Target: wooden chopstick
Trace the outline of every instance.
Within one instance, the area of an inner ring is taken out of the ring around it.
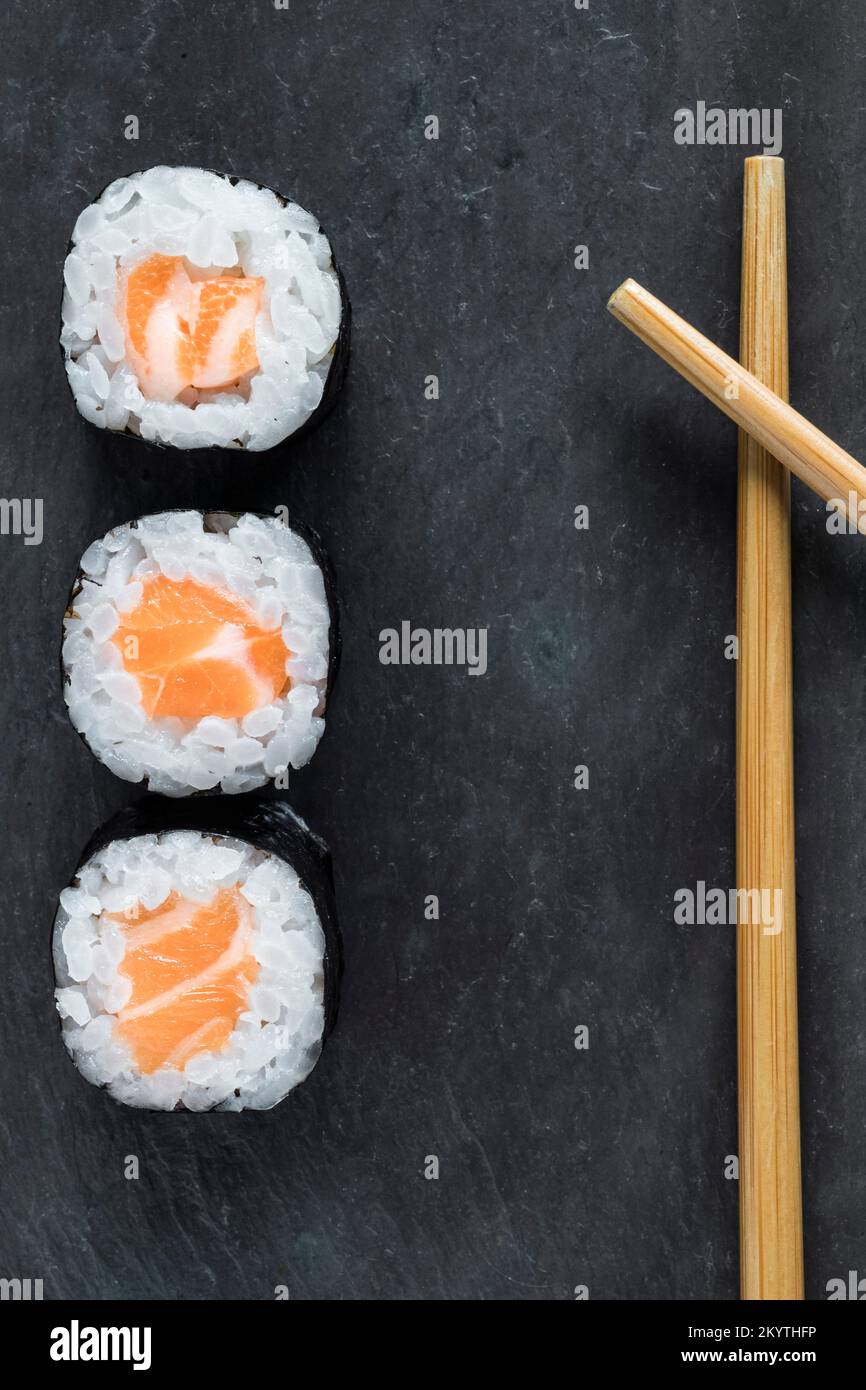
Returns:
[[[773,905],[772,932],[762,923],[740,922],[737,929],[739,1093],[739,1173],[741,1298],[748,1300],[795,1300],[804,1298],[797,1018],[790,549],[790,475],[761,445],[741,429],[739,445],[738,536],[737,789],[737,887]],[[740,357],[742,365],[784,399],[788,396],[788,325],[784,162],[779,158],[759,157],[745,161]]]
[[[615,291],[608,304],[610,311],[678,372],[826,501],[835,501],[852,526],[866,535],[866,468],[774,393],[771,389],[633,280],[627,280]]]

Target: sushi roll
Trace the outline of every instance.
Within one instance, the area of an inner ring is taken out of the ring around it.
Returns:
[[[283,801],[251,796],[232,802],[212,797],[182,804],[155,798],[124,810],[99,831],[86,848],[72,884],[61,893],[53,929],[55,996],[65,1046],[82,1076],[126,1105],[155,1110],[270,1109],[309,1075],[335,1019],[342,963],[327,849]]]
[[[172,797],[216,789],[229,794],[251,791],[271,780],[284,789],[290,770],[308,762],[324,730],[324,715],[337,663],[338,639],[333,580],[315,536],[270,515],[180,511],[150,515],[117,527],[84,552],[64,620],[62,659],[65,697],[71,722],[99,760],[119,777]]]
[[[275,192],[251,182],[196,168],[160,166],[116,180],[77,218],[64,268],[61,344],[69,383],[80,414],[96,426],[182,449],[227,447],[265,451],[320,420],[334,402],[347,364],[350,312],[344,284],[327,238],[314,216]]]

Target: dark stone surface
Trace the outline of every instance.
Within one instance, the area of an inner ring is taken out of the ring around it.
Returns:
[[[862,85],[866,14],[859,0],[841,0],[820,17],[806,0],[592,0],[587,14],[567,0],[475,0],[469,4],[293,0],[287,14],[260,0],[136,4],[13,2],[4,6],[3,493],[45,499],[45,543],[0,537],[5,618],[2,637],[4,882],[0,1244],[4,1276],[44,1277],[47,1298],[269,1299],[280,1283],[296,1298],[568,1299],[584,1283],[593,1298],[732,1299],[737,1293],[737,1188],[722,1172],[736,1145],[734,946],[729,930],[673,926],[674,889],[733,878],[734,669],[722,647],[734,625],[735,431],[603,313],[606,294],[631,273],[730,349],[736,349],[742,149],[675,147],[673,110],[696,102],[783,107],[789,179],[793,400],[856,453],[866,454],[866,381],[861,244],[866,217]],[[320,1068],[269,1115],[179,1117],[125,1112],[76,1076],[56,1036],[47,941],[54,901],[95,825],[135,795],[96,763],[68,726],[56,659],[64,599],[82,549],[111,525],[164,505],[267,508],[283,502],[323,533],[335,561],[345,614],[342,683],[321,751],[294,783],[293,801],[332,846],[347,958],[342,1015]],[[318,433],[265,459],[160,457],[100,434],[75,416],[55,346],[62,256],[76,213],[112,176],[161,161],[217,167],[291,192],[329,228],[354,301],[354,357],[343,399]],[[866,938],[860,878],[865,832],[866,542],[827,536],[820,502],[796,486],[794,551],[799,900],[808,1295],[822,1298],[827,1279],[866,1268]],[[377,633],[406,619],[425,626],[489,625],[490,673],[380,666]],[[571,268],[576,242],[590,244],[590,271]],[[572,790],[572,768],[589,763],[591,790]],[[423,898],[440,894],[441,921],[424,921]],[[577,503],[591,506],[589,532],[572,528]],[[140,141],[123,140],[126,114],[140,116]],[[427,374],[441,376],[440,401],[423,399]],[[123,1179],[126,1154],[141,1158],[140,1181]],[[422,138],[428,113],[442,122],[439,142]],[[439,1182],[422,1177],[428,1154],[440,1157]],[[588,1053],[571,1042],[580,1023],[591,1028]]]

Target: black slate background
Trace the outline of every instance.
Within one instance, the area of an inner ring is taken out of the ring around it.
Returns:
[[[43,546],[2,537],[3,1014],[0,1077],[0,1275],[44,1279],[46,1298],[268,1299],[281,1283],[298,1299],[571,1299],[581,1283],[594,1299],[733,1299],[737,1292],[737,1185],[723,1171],[736,1146],[734,944],[729,930],[673,926],[675,888],[733,881],[734,672],[723,643],[734,627],[735,431],[604,314],[606,294],[631,273],[731,350],[737,346],[741,149],[681,149],[673,143],[673,110],[697,103],[783,107],[789,182],[793,401],[856,454],[866,454],[864,9],[852,0],[822,10],[804,0],[591,0],[589,13],[564,0],[412,1],[296,0],[282,13],[269,0],[10,2],[2,18],[3,494],[45,498]],[[56,1034],[47,940],[54,902],[93,827],[135,794],[95,762],[69,728],[56,664],[63,602],[81,550],[111,525],[160,506],[272,507],[282,502],[323,533],[337,567],[344,612],[344,665],[326,739],[291,797],[333,847],[347,958],[342,1016],[319,1069],[284,1105],[265,1115],[186,1117],[125,1112],[75,1075]],[[103,436],[76,417],[55,347],[62,258],[77,213],[110,178],[157,162],[204,164],[275,185],[315,211],[330,231],[355,307],[353,364],[338,410],[312,437],[264,458],[177,458]],[[866,819],[866,544],[827,535],[821,503],[796,485],[794,563],[801,1017],[808,1296],[821,1299],[828,1279],[866,1268],[866,946],[861,880]],[[490,673],[380,666],[378,632],[407,618],[420,626],[489,626]],[[575,764],[590,765],[590,790],[572,789]],[[590,245],[590,271],[573,269],[572,248]],[[423,920],[428,893],[441,896],[441,921]],[[576,504],[590,506],[589,532],[572,528]],[[440,375],[441,400],[424,401],[427,374]],[[441,119],[438,143],[422,138],[429,113]],[[577,1024],[590,1026],[590,1050],[573,1049]],[[123,1179],[127,1154],[140,1156],[140,1180]],[[140,118],[139,142],[122,137],[128,113]],[[440,1181],[422,1176],[429,1154],[440,1157]]]

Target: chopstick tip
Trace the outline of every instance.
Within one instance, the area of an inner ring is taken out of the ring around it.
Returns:
[[[638,287],[633,278],[627,278],[616,288],[607,301],[607,310],[615,317],[620,317],[622,301],[629,299]]]
[[[768,169],[783,170],[785,162],[783,157],[771,155],[762,154],[747,157],[744,161],[746,166],[763,167]]]

